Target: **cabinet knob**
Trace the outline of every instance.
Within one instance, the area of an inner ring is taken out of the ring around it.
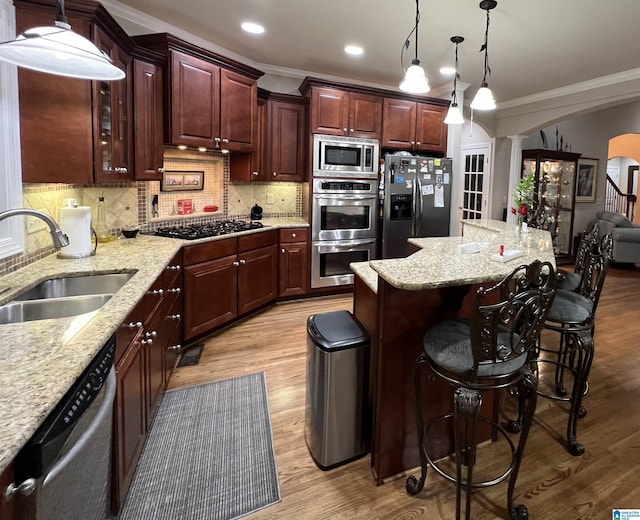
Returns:
[[[215,137],[214,140],[216,143],[220,143],[221,139],[220,137]]]
[[[417,146],[420,146],[421,144],[420,140],[419,142],[418,140],[416,143]]]
[[[354,129],[352,127],[350,130],[350,134],[353,134],[354,133]]]
[[[162,289],[156,289],[158,290],[154,290],[150,291],[150,294],[155,295],[163,296],[162,295],[164,294],[164,290]]]
[[[126,328],[133,329],[139,328],[143,326],[143,323],[140,321],[136,322],[131,322],[127,324],[123,324],[122,326]]]
[[[246,260],[242,259],[238,261],[240,262],[239,263],[242,265],[246,264]]]
[[[411,146],[412,145],[415,145],[415,141],[410,141]]]
[[[157,331],[153,330],[155,331],[149,331],[145,332],[145,338],[153,338],[157,337]]]
[[[141,344],[144,345],[152,345],[153,343],[153,339],[151,338],[147,339],[145,339],[141,341]]]
[[[175,320],[180,320],[181,318],[181,314],[173,314],[168,316],[168,319]]]
[[[255,171],[253,171],[252,174],[254,176],[259,176],[259,172]]]
[[[346,133],[348,129],[345,127],[344,129],[343,127],[343,132]]]
[[[182,291],[181,290],[180,288],[172,288],[167,290],[168,293],[173,293],[178,294]]]
[[[163,167],[159,167],[158,169],[157,167],[157,172],[162,174],[163,172],[164,174],[164,169]]]
[[[296,233],[292,233],[292,238],[296,238],[297,237]]]
[[[227,138],[223,138],[222,141],[222,143],[229,143],[229,139]]]
[[[179,265],[170,265],[165,268],[168,270],[179,271],[181,268],[181,266]]]
[[[34,492],[36,485],[36,481],[33,477],[25,480],[21,484],[17,485],[13,483],[9,484],[5,490],[3,496],[5,502],[9,502],[17,492],[23,496],[27,496]]]
[[[232,265],[237,266],[239,266],[239,262],[238,261],[234,261],[233,260]]]
[[[180,351],[182,349],[182,345],[181,344],[178,344],[168,347],[168,350],[176,351]]]
[[[273,171],[275,172],[272,173],[275,178],[277,176],[277,172]]]
[[[282,255],[283,254],[285,253],[285,249],[283,247],[281,250]]]

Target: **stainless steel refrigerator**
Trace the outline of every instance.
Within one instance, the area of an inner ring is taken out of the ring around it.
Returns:
[[[383,214],[381,258],[401,258],[409,255],[409,246],[407,239],[411,237],[426,237],[449,236],[449,229],[452,171],[451,159],[426,157],[410,155],[385,154]]]

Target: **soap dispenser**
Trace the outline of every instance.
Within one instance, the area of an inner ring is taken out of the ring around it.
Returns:
[[[106,209],[104,201],[104,195],[99,197],[99,204],[97,210],[97,217],[95,229],[98,241],[102,243],[109,242],[115,238],[110,232],[106,222]]]

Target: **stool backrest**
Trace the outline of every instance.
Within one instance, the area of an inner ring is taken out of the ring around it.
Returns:
[[[552,212],[547,212],[544,206],[539,205],[532,214],[528,216],[527,221],[529,227],[549,231],[553,242],[557,236],[558,228],[556,216]]]
[[[599,225],[598,220],[595,219],[591,221],[580,235],[580,240],[576,255],[575,267],[574,272],[577,274],[582,274],[585,266],[587,254],[590,251],[598,247],[599,241]]]
[[[536,261],[530,264],[519,266],[499,283],[489,289],[481,288],[476,293],[476,306],[471,325],[471,340],[474,362],[472,374],[477,372],[478,366],[490,363],[503,363],[531,351],[535,346],[555,294],[556,284],[556,273],[551,263]]]
[[[592,307],[590,321],[594,318],[597,306],[605,280],[609,264],[612,260],[613,240],[611,233],[607,233],[602,238],[596,250],[591,250],[587,252],[584,270],[581,276],[581,281],[578,290],[580,294],[592,301]]]

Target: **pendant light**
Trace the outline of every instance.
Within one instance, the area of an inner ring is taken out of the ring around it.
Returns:
[[[459,76],[458,45],[465,40],[460,36],[454,36],[450,39],[455,45],[455,72],[452,95],[452,100],[446,117],[444,121],[445,124],[463,124],[464,120],[462,112],[457,103],[457,80]]]
[[[115,66],[109,56],[97,48],[91,41],[72,31],[65,14],[64,5],[64,0],[57,0],[57,8],[55,22],[53,26],[34,27],[25,31],[14,40],[0,43],[0,59],[18,66],[42,72],[74,78],[107,81],[123,79],[125,75],[123,70]]]
[[[497,0],[482,0],[479,5],[481,9],[486,10],[487,16],[485,35],[484,43],[480,50],[482,53],[483,49],[485,54],[484,61],[484,73],[482,82],[480,87],[470,106],[472,109],[481,111],[488,110],[492,110],[496,108],[496,103],[492,93],[487,84],[487,75],[490,75],[490,68],[488,64],[488,36],[490,20],[490,10],[494,9],[497,5]]]
[[[420,18],[419,7],[419,0],[416,0],[416,13],[415,26],[403,44],[401,55],[401,64],[403,55],[405,49],[409,47],[409,39],[415,31],[415,56],[411,64],[405,73],[405,77],[398,87],[405,92],[416,94],[422,94],[427,93],[430,89],[426,75],[424,70],[420,64],[418,57],[418,27]]]

